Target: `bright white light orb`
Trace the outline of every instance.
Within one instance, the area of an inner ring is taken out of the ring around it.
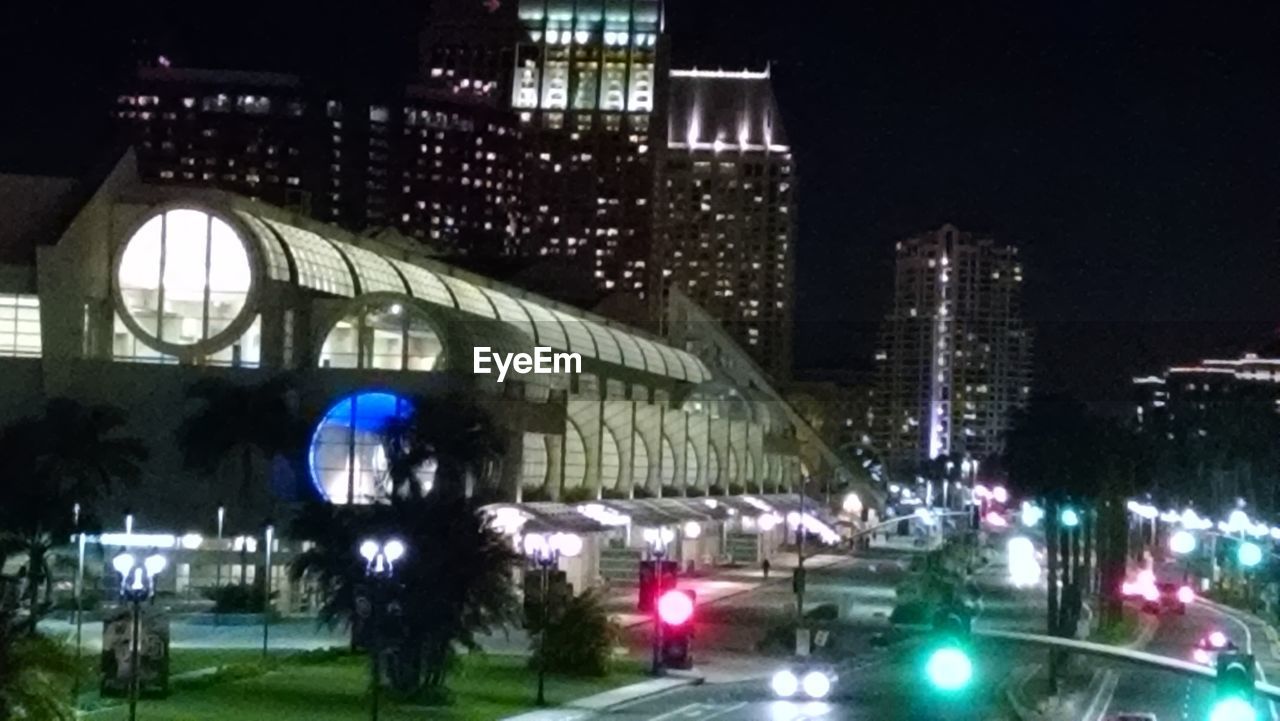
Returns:
[[[827,675],[817,671],[810,671],[804,675],[801,684],[804,694],[812,699],[819,700],[826,698],[829,694],[832,686],[830,678]]]
[[[136,563],[134,556],[128,553],[123,553],[114,557],[112,563],[114,570],[122,576],[127,575],[134,567]]]
[[[552,549],[557,551],[563,556],[567,558],[577,557],[581,552],[583,548],[583,541],[581,537],[576,534],[568,533],[557,533],[552,536],[550,545]]]
[[[359,549],[360,555],[368,562],[372,562],[376,557],[379,551],[379,546],[374,540],[366,540],[361,545]]]
[[[689,521],[684,524],[683,529],[684,536],[689,539],[696,539],[700,537],[702,533],[702,528],[696,521]]]
[[[144,562],[144,566],[148,574],[153,577],[157,576],[164,571],[167,566],[167,559],[163,556],[159,554],[154,554],[147,557]]]
[[[396,539],[388,541],[383,548],[384,554],[389,562],[394,563],[404,556],[406,548],[403,542]]]
[[[790,698],[796,694],[799,689],[799,680],[794,673],[789,670],[785,669],[775,673],[771,679],[770,685],[773,692],[778,698]]]
[[[1178,530],[1170,537],[1169,544],[1170,549],[1176,554],[1183,555],[1193,552],[1195,550],[1197,543],[1195,536],[1187,530]]]

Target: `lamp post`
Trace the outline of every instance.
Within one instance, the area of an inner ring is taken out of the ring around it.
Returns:
[[[140,678],[140,668],[141,604],[154,596],[156,578],[167,566],[167,558],[155,552],[141,559],[128,552],[122,552],[113,559],[113,568],[121,575],[120,597],[131,605],[132,615],[132,626],[130,658],[129,707],[129,721],[136,721],[136,709],[139,692]]]
[[[652,653],[651,673],[656,676],[661,675],[663,671],[661,655],[662,635],[662,626],[657,601],[662,592],[663,568],[663,562],[666,555],[666,547],[674,538],[674,532],[669,528],[645,528],[643,532],[643,538],[649,545],[655,571],[654,596],[651,611],[653,616]]]
[[[393,538],[383,541],[368,539],[362,542],[359,548],[360,555],[366,560],[365,574],[371,585],[371,611],[370,615],[371,659],[371,721],[377,721],[379,712],[380,680],[380,640],[379,613],[381,598],[379,591],[383,585],[394,577],[394,564],[404,556],[408,549],[402,541]]]
[[[263,625],[262,648],[263,660],[268,657],[271,602],[272,578],[272,558],[274,535],[274,527],[269,523],[265,526],[264,533],[265,548],[263,594],[263,610],[262,617]]]
[[[524,536],[523,544],[524,552],[540,568],[540,586],[541,614],[538,644],[538,679],[536,705],[545,706],[546,638],[550,614],[549,581],[550,570],[558,565],[561,557],[569,558],[576,557],[581,552],[583,544],[582,539],[575,534],[562,533],[544,534],[531,533]]]
[[[216,516],[217,536],[218,543],[215,550],[216,568],[216,572],[215,587],[221,587],[222,568],[221,559],[222,544],[225,518],[225,506],[220,503],[218,507]]]
[[[81,506],[78,502],[73,505],[73,519],[76,530],[77,548],[78,553],[77,570],[74,583],[75,619],[76,629],[75,642],[77,663],[78,665],[82,654],[82,625],[83,621],[82,608],[86,541],[84,532],[80,524]],[[77,672],[73,685],[73,703],[78,704],[80,678]]]

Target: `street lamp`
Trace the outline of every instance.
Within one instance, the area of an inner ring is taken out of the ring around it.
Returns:
[[[393,538],[385,540],[365,539],[359,547],[359,553],[366,563],[365,574],[371,585],[370,621],[371,653],[371,721],[377,721],[379,712],[380,678],[380,639],[379,612],[381,600],[380,588],[394,577],[395,565],[408,551],[403,541]]]
[[[268,657],[272,583],[272,559],[274,535],[274,526],[268,523],[264,530],[265,551],[264,568],[265,572],[263,586],[263,638],[262,651],[264,660]]]
[[[581,537],[573,533],[558,533],[548,534],[531,533],[525,536],[523,544],[525,553],[540,568],[540,577],[541,621],[539,633],[537,705],[541,706],[545,705],[546,637],[549,618],[549,577],[551,568],[558,567],[560,557],[571,558],[580,554],[583,546]]]
[[[656,676],[662,673],[661,647],[662,643],[662,622],[657,603],[663,592],[664,566],[663,562],[667,545],[673,541],[675,535],[672,529],[664,527],[642,529],[642,538],[649,546],[654,569],[653,601],[651,611],[653,615],[652,650],[651,673]]]
[[[222,565],[222,544],[226,511],[225,506],[219,503],[216,516],[217,522],[217,538],[218,542],[215,553],[215,558],[217,563],[216,570],[215,587],[221,587]]]
[[[115,571],[121,575],[120,597],[131,605],[132,615],[132,632],[130,657],[129,708],[129,720],[135,721],[140,679],[140,667],[141,604],[154,596],[156,577],[167,567],[167,558],[155,552],[143,558],[124,552],[114,557],[112,564]]]

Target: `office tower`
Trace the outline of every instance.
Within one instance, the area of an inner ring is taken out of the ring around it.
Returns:
[[[357,232],[394,228],[448,255],[509,252],[518,226],[518,189],[523,161],[519,127],[510,113],[417,84],[387,96],[362,97],[351,92],[327,92],[291,75],[151,67],[141,69],[117,99],[115,115],[126,138],[136,148],[141,177],[157,183],[219,188],[293,209]]]
[[[882,330],[881,348],[877,353],[879,380],[876,442],[897,474],[915,474],[923,462],[935,458],[969,458],[981,461],[1002,450],[1012,413],[1028,401],[1030,378],[1030,335],[1022,320],[1020,307],[1023,272],[1017,248],[948,225],[897,243],[893,304]]]
[[[781,383],[791,376],[794,299],[795,167],[767,72],[672,70],[669,88],[668,139],[661,157],[656,202],[656,269],[665,287],[677,288],[707,310],[768,374]]]
[[[629,294],[640,301],[651,300],[648,280],[653,238],[653,196],[657,155],[666,136],[660,104],[667,69],[661,0],[521,0],[518,10],[521,37],[516,45],[512,83],[512,104],[523,130],[525,152],[523,225],[518,242],[521,256],[567,258],[575,272],[587,276],[599,291]]]

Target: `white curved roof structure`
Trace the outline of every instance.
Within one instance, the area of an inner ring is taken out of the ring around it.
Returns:
[[[571,352],[606,363],[692,383],[707,381],[712,375],[704,363],[690,353],[526,293],[461,277],[442,264],[397,257],[353,244],[334,233],[326,234],[239,209],[234,215],[250,229],[258,247],[267,278],[342,297],[353,297],[376,292],[404,293],[415,299],[509,325],[540,345]]]

